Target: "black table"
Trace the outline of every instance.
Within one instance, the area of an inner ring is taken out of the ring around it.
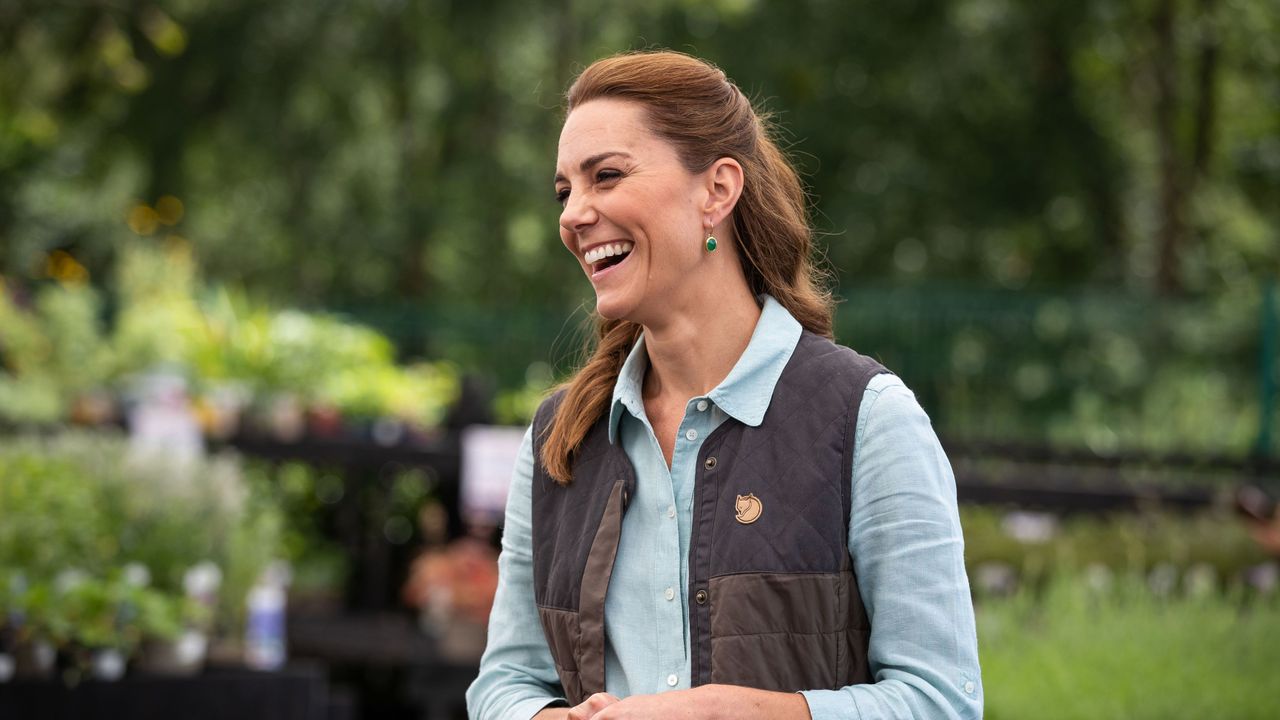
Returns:
[[[193,677],[131,676],[116,682],[85,681],[73,688],[66,687],[58,680],[18,680],[0,684],[0,718],[7,720],[174,720],[335,720],[349,714],[349,706],[339,698],[336,703],[331,699],[327,675],[319,665],[292,665],[279,671],[260,672],[243,669],[211,669]]]

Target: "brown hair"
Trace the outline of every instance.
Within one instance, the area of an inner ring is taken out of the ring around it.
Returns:
[[[797,172],[771,137],[772,128],[767,116],[756,112],[744,94],[715,65],[671,50],[623,53],[594,62],[579,75],[566,93],[566,113],[595,98],[623,99],[643,104],[650,129],[673,145],[683,165],[690,173],[700,173],[724,156],[735,160],[743,167],[744,187],[733,212],[733,231],[745,276],[753,294],[769,293],[807,330],[831,338],[832,300],[822,272],[810,258],[812,243],[805,194]],[[559,387],[565,391],[541,450],[541,459],[549,475],[562,485],[570,482],[574,455],[594,423],[606,412],[619,371],[643,328],[632,321],[598,319],[595,350],[575,375]]]

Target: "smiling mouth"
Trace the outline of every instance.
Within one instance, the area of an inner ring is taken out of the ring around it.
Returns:
[[[590,269],[593,276],[611,268],[623,262],[629,255],[634,246],[633,243],[623,241],[599,246],[585,253],[584,260]]]

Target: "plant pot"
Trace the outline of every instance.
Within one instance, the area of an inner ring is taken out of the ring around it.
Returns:
[[[100,389],[82,393],[73,400],[69,413],[69,420],[74,424],[88,426],[100,426],[113,422],[117,417],[118,412],[115,400],[110,393]]]
[[[341,412],[336,408],[325,405],[314,405],[307,410],[307,433],[311,438],[330,440],[341,438],[343,431],[343,418]]]
[[[116,648],[106,647],[91,648],[78,643],[72,643],[57,649],[55,665],[64,684],[68,687],[76,687],[83,681],[89,679],[108,682],[118,681],[124,676],[128,659],[124,651]]]
[[[406,432],[406,425],[396,418],[386,417],[380,417],[373,422],[370,427],[370,438],[372,442],[381,447],[393,447],[398,445],[404,440]]]
[[[23,678],[44,679],[52,676],[55,668],[57,653],[55,648],[50,642],[38,640],[18,643],[14,650],[15,676]]]
[[[171,640],[152,640],[145,643],[142,653],[138,660],[138,667],[141,671],[151,674],[174,676],[187,676],[198,674],[203,667],[208,649],[208,639],[205,634],[194,630],[188,630]]]
[[[294,443],[302,439],[306,430],[306,424],[304,410],[297,398],[286,394],[280,394],[271,398],[266,408],[266,423],[271,437],[278,442],[287,443]]]
[[[124,652],[115,648],[99,648],[91,652],[90,669],[90,675],[93,679],[108,682],[114,682],[119,680],[124,676],[127,663],[127,658]]]

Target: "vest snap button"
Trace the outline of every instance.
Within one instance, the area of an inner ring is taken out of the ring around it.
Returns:
[[[696,593],[695,598],[697,604],[702,605],[706,603],[708,598],[708,593],[704,590],[700,590]]]
[[[714,469],[717,464],[717,460],[715,456],[710,456],[706,458],[704,463],[704,467],[708,470]]]

